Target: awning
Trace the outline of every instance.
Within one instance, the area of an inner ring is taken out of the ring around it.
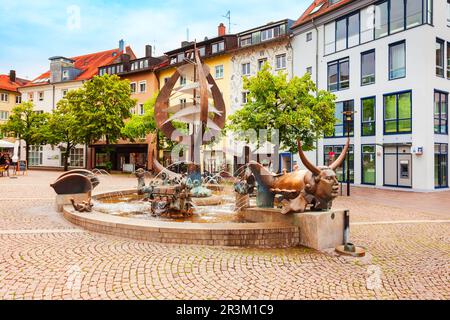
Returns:
[[[15,145],[15,144],[4,140],[0,140],[0,148],[7,149],[14,149]]]

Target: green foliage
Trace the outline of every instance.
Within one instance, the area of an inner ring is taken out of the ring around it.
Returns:
[[[335,122],[334,107],[335,96],[329,92],[317,89],[309,74],[305,74],[302,78],[295,77],[288,81],[285,73],[272,74],[270,67],[266,64],[255,78],[244,78],[244,89],[249,91],[248,102],[244,107],[230,116],[227,129],[233,131],[241,131],[267,129],[270,135],[272,130],[279,129],[281,147],[292,152],[297,152],[297,139],[301,138],[306,150],[313,149],[314,141],[326,134],[332,134]]]
[[[139,115],[135,114],[127,121],[125,126],[122,130],[122,135],[133,141],[138,138],[153,133],[157,130],[156,126],[155,115],[155,106],[157,95],[156,93],[152,98],[145,102],[144,107],[144,115]]]
[[[50,115],[46,130],[43,131],[49,136],[46,139],[49,144],[55,145],[64,144],[65,151],[63,155],[64,163],[64,169],[68,170],[68,160],[71,150],[75,148],[77,144],[81,144],[84,142],[82,137],[78,135],[78,129],[82,124],[80,120],[73,111],[68,99],[65,98],[59,101],[57,105],[57,109]],[[70,91],[67,96],[71,95]]]
[[[33,104],[29,102],[23,102],[13,108],[9,119],[5,124],[1,126],[1,131],[6,135],[16,137],[26,142],[26,159],[28,163],[29,148],[33,145],[46,144],[49,135],[46,129],[49,117],[49,113],[36,113],[33,109]]]
[[[115,143],[119,138],[126,138],[122,132],[122,130],[125,126],[124,120],[131,117],[130,109],[136,105],[136,100],[131,98],[131,92],[129,80],[122,80],[116,75],[111,76],[106,74],[102,76],[97,76],[87,82],[80,89],[69,91],[66,97],[68,107],[79,122],[76,128],[76,135],[82,138],[83,142],[87,144],[91,144],[96,141],[106,138],[106,144]]]

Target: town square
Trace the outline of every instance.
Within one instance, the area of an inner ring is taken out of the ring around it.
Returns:
[[[21,37],[11,38],[11,46],[0,54],[0,300],[273,300],[450,300],[450,191],[448,181],[448,114],[450,83],[450,0],[330,0],[280,1],[278,13],[263,2],[251,16],[252,3],[226,4],[213,0],[210,5],[149,1],[140,10],[133,1],[87,2],[82,0],[50,7],[45,1],[30,3],[29,11],[18,13],[17,4],[6,4],[0,23],[13,34],[31,27],[43,37],[53,36],[55,47],[36,44],[30,61],[14,51],[26,47]],[[272,315],[273,304],[225,306],[221,314]],[[208,317],[217,312],[217,308],[180,303],[172,314]],[[119,22],[114,27],[93,13],[101,9]],[[193,21],[183,10],[197,16]]]

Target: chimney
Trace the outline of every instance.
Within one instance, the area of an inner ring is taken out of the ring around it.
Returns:
[[[123,39],[122,38],[119,42],[119,52],[122,53],[123,53],[125,48],[125,44]]]
[[[145,57],[152,57],[152,46],[150,45],[146,45],[145,48]]]
[[[218,27],[218,36],[222,36],[226,35],[226,28],[224,24],[222,22]]]
[[[10,70],[9,77],[9,78],[11,82],[15,82],[16,80],[16,71],[14,70]]]
[[[187,41],[182,41],[181,44],[182,49],[183,48],[187,46],[191,45],[191,42]]]

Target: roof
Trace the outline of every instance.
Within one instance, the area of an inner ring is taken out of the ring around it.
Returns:
[[[16,81],[14,82],[10,81],[9,75],[0,75],[0,89],[8,91],[17,92],[19,87],[26,85],[29,81],[30,80],[19,79],[21,78],[16,78]]]
[[[219,42],[228,38],[235,38],[238,36],[234,34],[226,34],[221,36],[216,36],[216,37],[204,40],[205,41],[197,42],[196,45],[197,47],[201,47],[204,45],[210,44],[212,43]],[[189,42],[186,46],[182,47],[166,52],[165,55],[169,56],[189,50],[192,50],[194,47],[195,41],[193,42]]]
[[[113,63],[120,57],[120,53],[119,49],[114,49],[110,50],[89,54],[68,58],[74,61],[74,67],[82,71],[79,76],[71,81],[77,81],[88,80],[92,78],[98,74],[98,69],[99,67]],[[50,71],[47,71],[39,76],[28,84],[24,85],[24,87],[37,86],[49,83]],[[129,46],[126,47],[126,52],[134,56],[133,52]]]
[[[334,4],[330,4],[329,0],[314,0],[314,1],[303,14],[294,24],[291,28],[293,29],[320,17],[331,12],[348,4],[356,0],[342,0]]]

